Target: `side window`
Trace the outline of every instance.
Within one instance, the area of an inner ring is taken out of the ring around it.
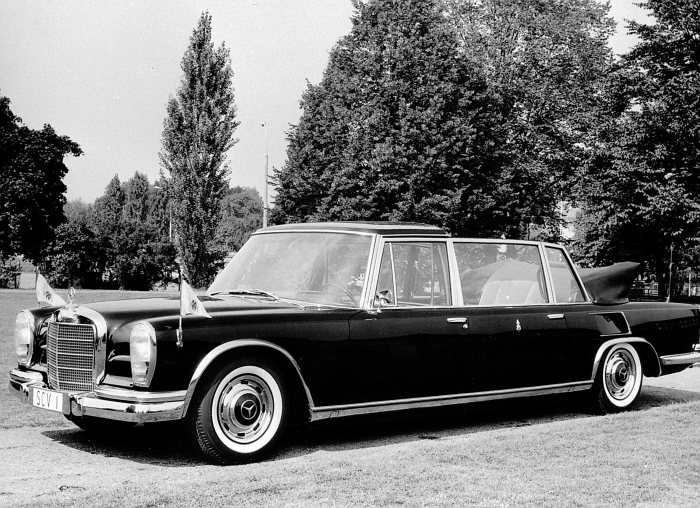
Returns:
[[[576,303],[585,301],[583,294],[571,267],[562,249],[547,247],[545,249],[550,267],[553,286],[553,290],[556,303]]]
[[[389,305],[398,306],[451,306],[450,284],[447,260],[447,251],[445,243],[418,242],[393,242],[386,244],[382,256],[377,292],[382,294]]]
[[[454,246],[465,305],[497,306],[544,304],[548,301],[543,269],[538,247],[534,245],[455,242]]]

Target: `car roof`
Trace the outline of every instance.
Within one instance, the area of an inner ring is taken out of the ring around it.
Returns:
[[[354,221],[352,222],[330,222],[300,223],[271,226],[257,231],[256,234],[272,232],[291,231],[340,231],[376,234],[384,236],[404,236],[415,235],[437,237],[449,237],[449,234],[440,228],[430,225],[420,223],[402,222],[388,222]]]

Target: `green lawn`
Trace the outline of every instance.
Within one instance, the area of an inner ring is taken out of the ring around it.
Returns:
[[[37,433],[54,456],[64,453],[71,465],[59,487],[36,496],[17,494],[15,486],[0,487],[0,505],[13,494],[13,504],[32,506],[257,506],[280,505],[313,506],[384,505],[579,506],[700,506],[700,393],[646,386],[636,410],[612,416],[592,416],[583,411],[577,397],[557,397],[471,406],[462,411],[420,413],[407,421],[364,419],[293,432],[278,456],[265,463],[225,467],[210,466],[193,458],[177,444],[178,433],[138,431],[98,440],[70,427],[61,416],[23,406],[4,390],[1,396],[0,425],[8,435],[23,426],[39,426]],[[3,335],[0,366],[5,373],[13,366],[12,337],[15,312],[34,305],[33,292],[1,291],[0,331]],[[80,291],[77,300],[84,302],[135,295],[126,293]],[[82,461],[105,476],[92,481],[89,472],[69,473]]]

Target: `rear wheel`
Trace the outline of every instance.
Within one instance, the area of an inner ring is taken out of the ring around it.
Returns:
[[[237,360],[220,371],[210,380],[196,399],[190,419],[195,443],[208,459],[218,463],[237,463],[257,460],[269,454],[277,445],[287,425],[289,410],[288,406],[289,396],[279,369],[272,362],[254,358]]]
[[[607,414],[622,411],[633,405],[641,391],[643,374],[641,360],[635,348],[629,344],[624,343],[615,345],[606,352],[598,370],[597,377],[593,389],[595,411],[601,414]]]

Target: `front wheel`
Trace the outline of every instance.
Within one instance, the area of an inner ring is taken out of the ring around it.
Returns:
[[[594,401],[594,409],[597,413],[604,414],[618,412],[629,408],[636,400],[641,390],[643,373],[641,360],[635,348],[628,344],[624,343],[615,345],[607,351],[599,368],[593,389]]]
[[[289,413],[288,402],[289,398],[279,370],[270,362],[253,359],[236,361],[220,371],[210,380],[195,402],[193,410],[191,427],[193,431],[196,444],[208,459],[218,463],[239,463],[257,460],[270,453],[278,443],[286,427]]]

